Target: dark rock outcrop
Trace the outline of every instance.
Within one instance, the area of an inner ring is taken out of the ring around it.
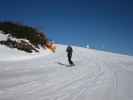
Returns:
[[[19,41],[21,42],[14,41],[10,39],[5,40],[7,41],[3,40],[5,41],[0,41],[1,46],[2,45],[6,45],[8,47],[13,48],[17,48],[18,50],[22,50],[29,53],[30,53],[34,52],[32,51],[39,52],[38,50],[29,43],[23,40]]]

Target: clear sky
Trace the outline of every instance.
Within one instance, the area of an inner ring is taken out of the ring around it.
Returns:
[[[131,0],[0,0],[0,20],[5,20],[16,21],[39,28],[39,29],[47,34],[49,38],[59,43],[65,44],[86,45],[87,43],[93,48],[100,49],[108,51],[122,53],[130,55],[133,55],[133,44],[132,46],[133,40],[133,1]]]

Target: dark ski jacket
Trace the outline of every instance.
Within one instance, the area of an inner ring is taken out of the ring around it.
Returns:
[[[68,56],[72,56],[72,54],[73,50],[71,46],[68,46],[66,50],[66,51],[68,54]]]

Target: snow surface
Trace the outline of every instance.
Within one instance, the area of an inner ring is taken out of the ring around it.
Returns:
[[[2,30],[1,32],[0,30],[0,40],[7,40],[8,34],[7,35],[3,34]]]
[[[12,49],[12,48],[7,47],[3,45],[0,45],[0,61],[18,61],[27,60],[39,57],[49,55],[51,52],[47,49],[40,48],[39,51],[39,52],[35,53],[37,52],[30,53],[26,53],[28,52],[21,51],[15,48]]]
[[[72,67],[69,66],[67,61],[65,49],[67,47],[63,45],[57,45],[57,49],[56,53],[52,54],[51,53],[46,56],[45,54],[42,56],[34,57],[34,59],[23,60],[17,60],[11,61],[11,56],[9,60],[0,61],[0,100],[133,100],[133,57],[129,56],[110,53],[90,49],[86,49],[79,47],[73,47],[74,49],[73,60],[76,65]],[[11,51],[6,50],[0,48],[0,57],[3,51],[7,58]],[[13,52],[17,52],[18,59],[22,58],[22,53],[18,53],[18,50]]]

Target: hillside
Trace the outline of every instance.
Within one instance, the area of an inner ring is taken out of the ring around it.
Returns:
[[[39,49],[36,50],[40,51],[36,53],[36,52],[29,53],[21,50],[19,50],[16,48],[10,48],[5,45],[1,45],[0,43],[0,61],[14,61],[18,60],[16,61],[21,60],[26,60],[31,59],[45,55],[50,54],[48,53],[52,53],[46,48],[44,48],[40,46]],[[6,35],[1,32],[3,31],[0,31],[0,41],[4,41],[7,40],[8,36],[8,34]],[[14,37],[15,41],[16,41],[20,40],[15,38]]]
[[[132,87],[133,81],[133,57],[129,56],[116,54],[100,51],[82,48],[73,46],[74,50],[73,61],[77,64],[73,67],[69,67],[68,64],[65,50],[66,46],[62,45],[57,45],[57,51],[53,54],[49,54],[37,57],[27,60],[22,60],[16,61],[18,60],[11,61],[11,59],[3,61],[2,62],[0,58],[0,100],[133,100],[133,85]],[[12,51],[2,51],[0,50],[1,56],[2,52],[8,55],[8,52]],[[23,56],[18,54],[18,57],[20,58]]]
[[[3,45],[4,45],[10,48],[17,48],[19,50],[24,51],[30,53],[34,52],[33,51],[38,52],[40,51],[36,49],[40,48],[39,46],[43,47],[43,48],[47,47],[48,43],[49,43],[48,39],[45,34],[41,32],[35,28],[33,28],[33,27],[18,23],[12,22],[0,22],[0,34],[6,35],[7,39],[5,40],[0,40],[0,44]],[[0,39],[2,39],[1,37]]]

